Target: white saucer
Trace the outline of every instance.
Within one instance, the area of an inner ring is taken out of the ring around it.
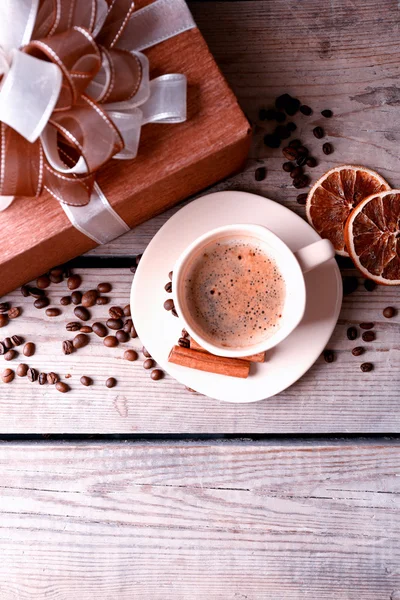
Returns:
[[[253,223],[265,225],[281,238],[294,251],[319,239],[319,235],[304,221],[294,213],[278,203],[250,193],[231,191],[225,191],[208,195],[194,201],[180,210],[157,233],[143,254],[133,282],[131,294],[131,308],[135,326],[141,341],[160,366],[177,380],[200,393],[219,400],[241,403],[253,402],[268,398],[284,390],[298,380],[312,365],[322,352],[332,333],[338,318],[342,299],[342,281],[339,269],[334,258],[305,276],[307,291],[307,304],[304,318],[295,331],[279,345],[268,352],[266,362],[252,366],[251,374],[248,379],[240,379],[202,372],[168,363],[169,352],[180,336],[183,325],[181,321],[163,308],[164,302],[169,296],[163,288],[179,255],[192,241],[209,230],[224,225],[238,223]]]

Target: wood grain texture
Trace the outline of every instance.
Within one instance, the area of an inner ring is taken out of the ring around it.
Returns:
[[[248,600],[317,598],[323,600],[396,600],[400,593],[399,445],[329,444],[316,446],[243,444],[200,445],[142,444],[32,445],[3,445],[0,449],[0,552],[0,589],[2,600],[70,599],[91,600],[94,594],[98,599],[204,600]]]

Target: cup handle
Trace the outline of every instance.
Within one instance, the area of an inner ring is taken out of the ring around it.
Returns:
[[[294,253],[300,265],[302,272],[306,273],[334,257],[335,253],[334,247],[330,241],[326,239],[322,239],[303,248]]]

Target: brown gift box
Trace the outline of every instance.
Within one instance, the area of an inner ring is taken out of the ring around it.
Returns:
[[[188,118],[185,123],[166,125],[151,124],[143,127],[138,155],[133,161],[112,160],[97,173],[97,181],[112,206],[130,227],[136,226],[180,201],[236,171],[242,166],[250,145],[251,129],[234,96],[214,61],[199,30],[194,28],[159,44],[144,52],[149,57],[151,78],[167,73],[185,73],[188,81]],[[0,296],[43,273],[55,265],[63,263],[95,247],[96,243],[73,227],[57,201],[46,193],[39,198],[17,198],[9,208],[0,214],[1,229],[0,258]],[[138,8],[150,3],[144,0],[136,2]]]

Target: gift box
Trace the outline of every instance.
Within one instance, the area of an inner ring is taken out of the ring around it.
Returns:
[[[150,64],[150,80],[171,72],[185,75],[187,79],[187,118],[183,123],[147,124],[141,131],[137,157],[131,160],[116,160],[112,158],[95,173],[96,181],[112,208],[130,229],[163,211],[185,198],[207,187],[240,169],[247,155],[251,137],[251,129],[232,92],[214,61],[200,32],[196,27],[192,27],[144,50]],[[65,262],[95,247],[96,242],[76,228],[53,195],[44,191],[37,197],[17,197],[7,209],[0,213],[1,230],[0,259],[0,296],[47,271],[52,267]],[[137,0],[135,10],[151,4],[145,0]]]

